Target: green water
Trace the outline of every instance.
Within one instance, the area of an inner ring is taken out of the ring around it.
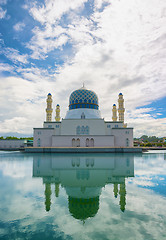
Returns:
[[[35,240],[50,239],[101,240],[127,240],[155,240],[159,240],[166,239],[166,152],[161,151],[142,154],[38,154],[30,154],[7,152],[0,152],[0,239],[33,239]]]

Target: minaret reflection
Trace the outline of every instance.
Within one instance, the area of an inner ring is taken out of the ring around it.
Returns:
[[[55,196],[58,197],[59,197],[59,183],[55,183]]]
[[[45,186],[45,207],[46,211],[49,211],[50,210],[51,202],[51,184],[50,183],[46,183]]]
[[[126,207],[126,188],[125,179],[129,177],[134,177],[134,155],[132,154],[127,155],[117,154],[97,154],[83,155],[79,154],[71,155],[73,154],[59,155],[57,154],[39,155],[38,154],[33,156],[33,177],[41,177],[45,186],[45,207],[46,211],[49,211],[51,207],[51,188],[53,184],[55,188],[55,198],[59,197],[60,188],[62,187],[65,189],[68,196],[68,205],[69,211],[72,216],[77,219],[84,220],[90,217],[94,217],[97,213],[99,209],[99,205],[100,197],[102,190],[107,184],[113,184],[113,193],[115,198],[119,199],[119,203],[121,211],[124,212]]]

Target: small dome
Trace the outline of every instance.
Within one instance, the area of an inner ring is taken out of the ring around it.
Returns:
[[[51,93],[48,93],[48,95],[51,95]]]
[[[58,103],[57,106],[60,106]]]
[[[119,93],[119,95],[124,95],[121,93]]]
[[[113,106],[116,106],[116,104],[113,104]]]
[[[99,108],[98,103],[98,98],[95,92],[88,90],[83,87],[79,89],[72,92],[69,99],[69,110],[74,109],[80,108],[97,109]]]

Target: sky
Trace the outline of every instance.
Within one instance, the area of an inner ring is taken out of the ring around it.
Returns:
[[[166,0],[160,0],[59,0],[42,0],[38,1],[22,0],[0,0],[0,136],[32,136],[34,127],[41,127],[46,118],[46,98],[48,93],[52,93],[53,101],[53,120],[55,116],[55,106],[60,103],[61,111],[61,117],[64,118],[69,104],[69,97],[72,91],[81,88],[84,82],[86,88],[95,91],[98,96],[101,115],[107,120],[112,120],[112,104],[117,104],[118,94],[123,92],[125,103],[125,120],[129,127],[134,127],[134,137],[139,137],[145,134],[150,136],[155,135],[160,137],[166,136],[166,57]]]

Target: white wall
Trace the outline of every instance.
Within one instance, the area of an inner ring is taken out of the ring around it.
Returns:
[[[117,122],[109,121],[110,122],[106,121],[105,124],[105,134],[108,135],[112,135],[112,128],[123,128],[123,122],[115,121]]]
[[[52,146],[52,135],[56,134],[55,133],[55,130],[50,128],[36,128],[34,129],[34,133],[33,138],[34,136],[33,145],[35,147],[48,147]]]
[[[46,128],[54,128],[55,129],[55,133],[53,134],[58,135],[62,134],[61,133],[61,122],[44,122],[43,127]]]
[[[128,144],[129,142],[128,147],[133,147],[133,129],[131,128],[115,128],[117,129],[113,128],[111,132],[113,133],[111,134],[115,136],[115,146],[120,147],[127,147],[127,138],[129,141],[128,140]]]
[[[24,146],[24,144],[25,140],[0,140],[0,148],[3,149],[8,149],[19,148],[23,146]]]
[[[85,126],[83,127],[89,126],[89,135],[105,135],[105,126],[104,119],[63,119],[61,123],[61,135],[76,135],[76,127],[79,126]]]
[[[114,145],[114,136],[104,136],[86,135],[85,136],[79,135],[74,135],[70,136],[52,136],[52,146],[55,147],[72,147],[72,139],[80,139],[80,147],[86,147],[86,141],[87,137],[89,139],[93,138],[94,140],[94,147],[113,147]]]
[[[80,138],[80,147],[86,147],[86,139],[89,138],[89,139],[94,138],[94,147],[133,147],[133,128],[122,128],[123,122],[105,122],[104,119],[63,119],[62,122],[45,122],[44,125],[47,128],[34,128],[34,147],[72,147],[72,139],[75,138],[75,139]],[[80,135],[76,134],[76,130],[77,126],[84,127],[89,126],[89,135]],[[48,127],[49,124],[55,127],[55,128]],[[110,124],[110,128],[106,127]],[[93,145],[88,145],[91,146]]]

